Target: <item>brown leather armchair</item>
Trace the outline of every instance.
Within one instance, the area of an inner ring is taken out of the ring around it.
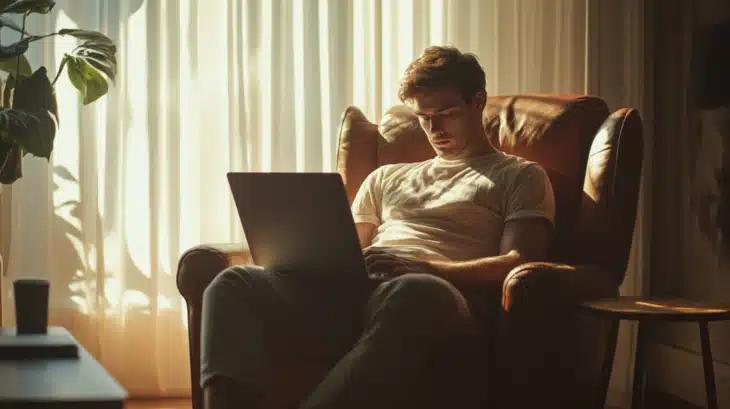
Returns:
[[[634,109],[621,109],[610,115],[607,105],[600,98],[581,95],[520,95],[489,97],[484,114],[487,137],[501,150],[539,162],[547,171],[553,184],[556,200],[556,219],[553,244],[548,261],[519,266],[510,273],[503,284],[501,306],[497,326],[496,358],[486,370],[492,390],[499,391],[504,407],[583,408],[595,406],[605,392],[599,394],[603,352],[608,341],[616,339],[607,324],[577,311],[577,304],[586,300],[617,295],[628,263],[637,209],[643,151],[642,124],[639,114]],[[387,112],[379,125],[370,122],[359,109],[350,106],[342,116],[337,166],[351,201],[367,174],[382,164],[424,160],[435,155],[412,113],[403,106],[395,106]],[[177,283],[188,309],[191,374],[194,409],[203,409],[199,379],[201,300],[204,289],[219,272],[232,265],[253,262],[246,250],[238,245],[201,245],[187,251],[179,261]],[[267,408],[293,408],[321,379],[329,368],[317,362],[305,362],[289,357],[280,357],[279,371],[272,375]]]

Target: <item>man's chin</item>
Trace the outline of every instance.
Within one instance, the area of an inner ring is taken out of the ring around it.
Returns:
[[[441,149],[437,149],[436,152],[439,157],[446,160],[457,160],[462,158],[462,152],[457,150],[447,149],[448,150]]]

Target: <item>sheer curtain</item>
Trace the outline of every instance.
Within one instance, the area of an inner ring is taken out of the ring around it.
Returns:
[[[38,32],[76,26],[104,31],[119,44],[119,79],[109,95],[94,105],[82,108],[69,80],[61,80],[56,88],[60,103],[61,125],[50,166],[40,159],[25,158],[25,177],[3,193],[3,223],[11,224],[3,240],[7,244],[4,307],[5,326],[13,323],[10,281],[21,276],[45,277],[52,281],[51,319],[54,324],[66,326],[135,396],[173,396],[189,394],[185,308],[175,284],[175,265],[182,251],[201,242],[242,240],[242,233],[231,203],[224,174],[230,170],[289,171],[333,171],[339,119],[346,105],[357,105],[375,122],[386,108],[396,103],[397,80],[409,61],[430,44],[452,44],[477,54],[486,70],[490,94],[525,93],[586,93],[590,72],[587,48],[590,1],[578,0],[61,0],[51,14],[34,20],[28,30]],[[73,39],[59,38],[32,49],[31,64],[46,64],[54,74],[63,53],[74,46]]]

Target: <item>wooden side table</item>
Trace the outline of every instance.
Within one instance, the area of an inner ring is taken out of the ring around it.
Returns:
[[[0,409],[42,408],[47,409],[122,409],[127,398],[127,391],[78,342],[66,329],[59,327],[49,327],[48,336],[69,338],[78,345],[78,358],[68,358],[11,360],[0,360]],[[1,329],[0,336],[15,336],[11,329]]]
[[[606,317],[611,320],[609,342],[606,348],[595,408],[604,408],[615,354],[620,320],[630,320],[637,321],[638,330],[635,357],[632,402],[632,409],[643,408],[645,379],[646,322],[651,321],[665,322],[676,321],[693,321],[699,324],[707,403],[709,409],[717,409],[718,405],[708,325],[710,321],[730,320],[730,305],[722,305],[677,298],[620,297],[586,302],[581,306],[584,311]]]

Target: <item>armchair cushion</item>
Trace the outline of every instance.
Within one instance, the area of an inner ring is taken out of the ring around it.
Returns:
[[[342,176],[349,202],[351,203],[364,179],[377,167],[377,156],[378,142],[381,138],[377,125],[368,120],[361,110],[350,105],[343,114],[340,129],[339,145],[337,156],[337,171]]]
[[[487,135],[494,146],[506,153],[517,155],[538,163],[547,171],[552,183],[556,204],[554,247],[551,252],[551,261],[574,262],[574,249],[586,162],[591,143],[597,131],[609,113],[606,103],[598,97],[583,95],[514,95],[489,97],[483,116]]]

